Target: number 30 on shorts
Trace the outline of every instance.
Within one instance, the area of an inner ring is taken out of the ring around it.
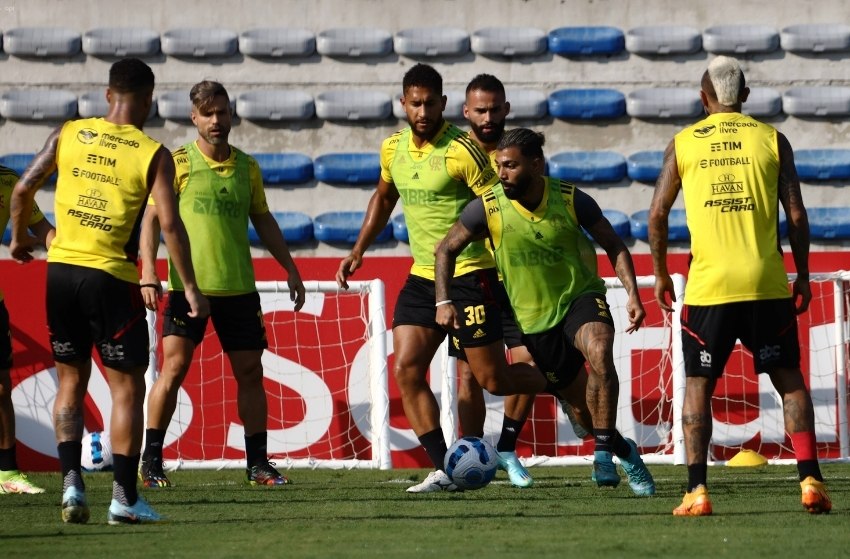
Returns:
[[[475,306],[469,306],[464,308],[464,312],[466,313],[466,320],[465,324],[468,326],[475,324],[481,325],[485,323],[485,309],[484,305],[477,305]]]

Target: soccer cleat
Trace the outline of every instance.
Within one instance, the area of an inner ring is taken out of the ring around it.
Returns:
[[[162,522],[163,518],[151,508],[140,494],[135,504],[131,506],[121,504],[118,500],[112,499],[108,511],[107,518],[109,525],[152,523]]]
[[[37,494],[44,493],[44,489],[35,485],[28,479],[26,475],[17,470],[11,470],[7,471],[0,471],[0,494],[8,493],[25,494]]]
[[[579,423],[571,405],[565,399],[558,398],[562,411],[568,419],[576,436],[583,440],[591,434]]]
[[[515,452],[511,451],[497,452],[498,464],[498,468],[507,472],[511,483],[515,486],[521,488],[525,488],[530,487],[533,483],[533,479],[525,467],[521,463],[517,457]]]
[[[274,468],[274,462],[265,461],[265,462],[255,465],[246,471],[248,483],[253,486],[263,485],[264,486],[280,486],[290,484],[289,478],[283,475]]]
[[[595,451],[594,456],[593,469],[591,479],[600,487],[616,487],[619,485],[621,478],[612,459],[612,453],[605,451]]]
[[[90,512],[87,504],[84,490],[78,488],[74,486],[69,486],[63,493],[61,514],[63,522],[70,523],[82,524],[87,522],[90,516]]]
[[[707,516],[712,514],[712,506],[708,494],[707,489],[704,485],[700,485],[692,491],[685,493],[682,504],[673,510],[673,516]]]
[[[815,514],[830,513],[832,504],[827,492],[825,484],[811,476],[808,476],[800,483],[802,491],[802,505],[810,514]]]
[[[633,492],[638,496],[651,496],[655,494],[655,484],[652,476],[642,459],[637,449],[636,443],[631,439],[625,439],[631,450],[629,457],[620,460],[622,467],[627,475],[629,484]]]
[[[169,487],[172,485],[170,481],[167,477],[164,471],[164,464],[161,458],[157,457],[152,457],[148,460],[142,460],[140,464],[139,477],[144,487],[149,488],[154,488]]]
[[[452,481],[444,471],[440,470],[435,470],[429,474],[421,483],[412,486],[405,489],[409,493],[427,493],[444,491],[451,492],[455,492],[462,491]]]

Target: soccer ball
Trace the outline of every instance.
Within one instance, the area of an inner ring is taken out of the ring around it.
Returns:
[[[448,450],[444,459],[444,467],[447,474],[458,487],[465,490],[473,490],[482,488],[488,484],[495,476],[498,464],[497,452],[490,443],[483,439],[475,437],[464,437],[457,440]]]
[[[83,437],[82,442],[82,449],[81,464],[83,469],[87,471],[100,471],[112,469],[113,459],[110,439],[108,432],[90,432]]]

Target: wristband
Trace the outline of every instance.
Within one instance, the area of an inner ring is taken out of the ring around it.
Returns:
[[[451,304],[453,301],[449,299],[450,300],[445,300],[436,302],[435,307],[439,307],[443,305]]]
[[[145,284],[140,284],[140,288],[153,288],[157,290],[161,290],[161,285],[156,283],[143,283]]]

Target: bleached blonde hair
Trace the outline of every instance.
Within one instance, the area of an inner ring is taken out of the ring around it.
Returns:
[[[708,65],[708,72],[710,80],[714,88],[717,100],[721,104],[725,106],[732,106],[738,103],[741,88],[743,80],[743,74],[740,65],[736,59],[725,56],[718,56]]]

